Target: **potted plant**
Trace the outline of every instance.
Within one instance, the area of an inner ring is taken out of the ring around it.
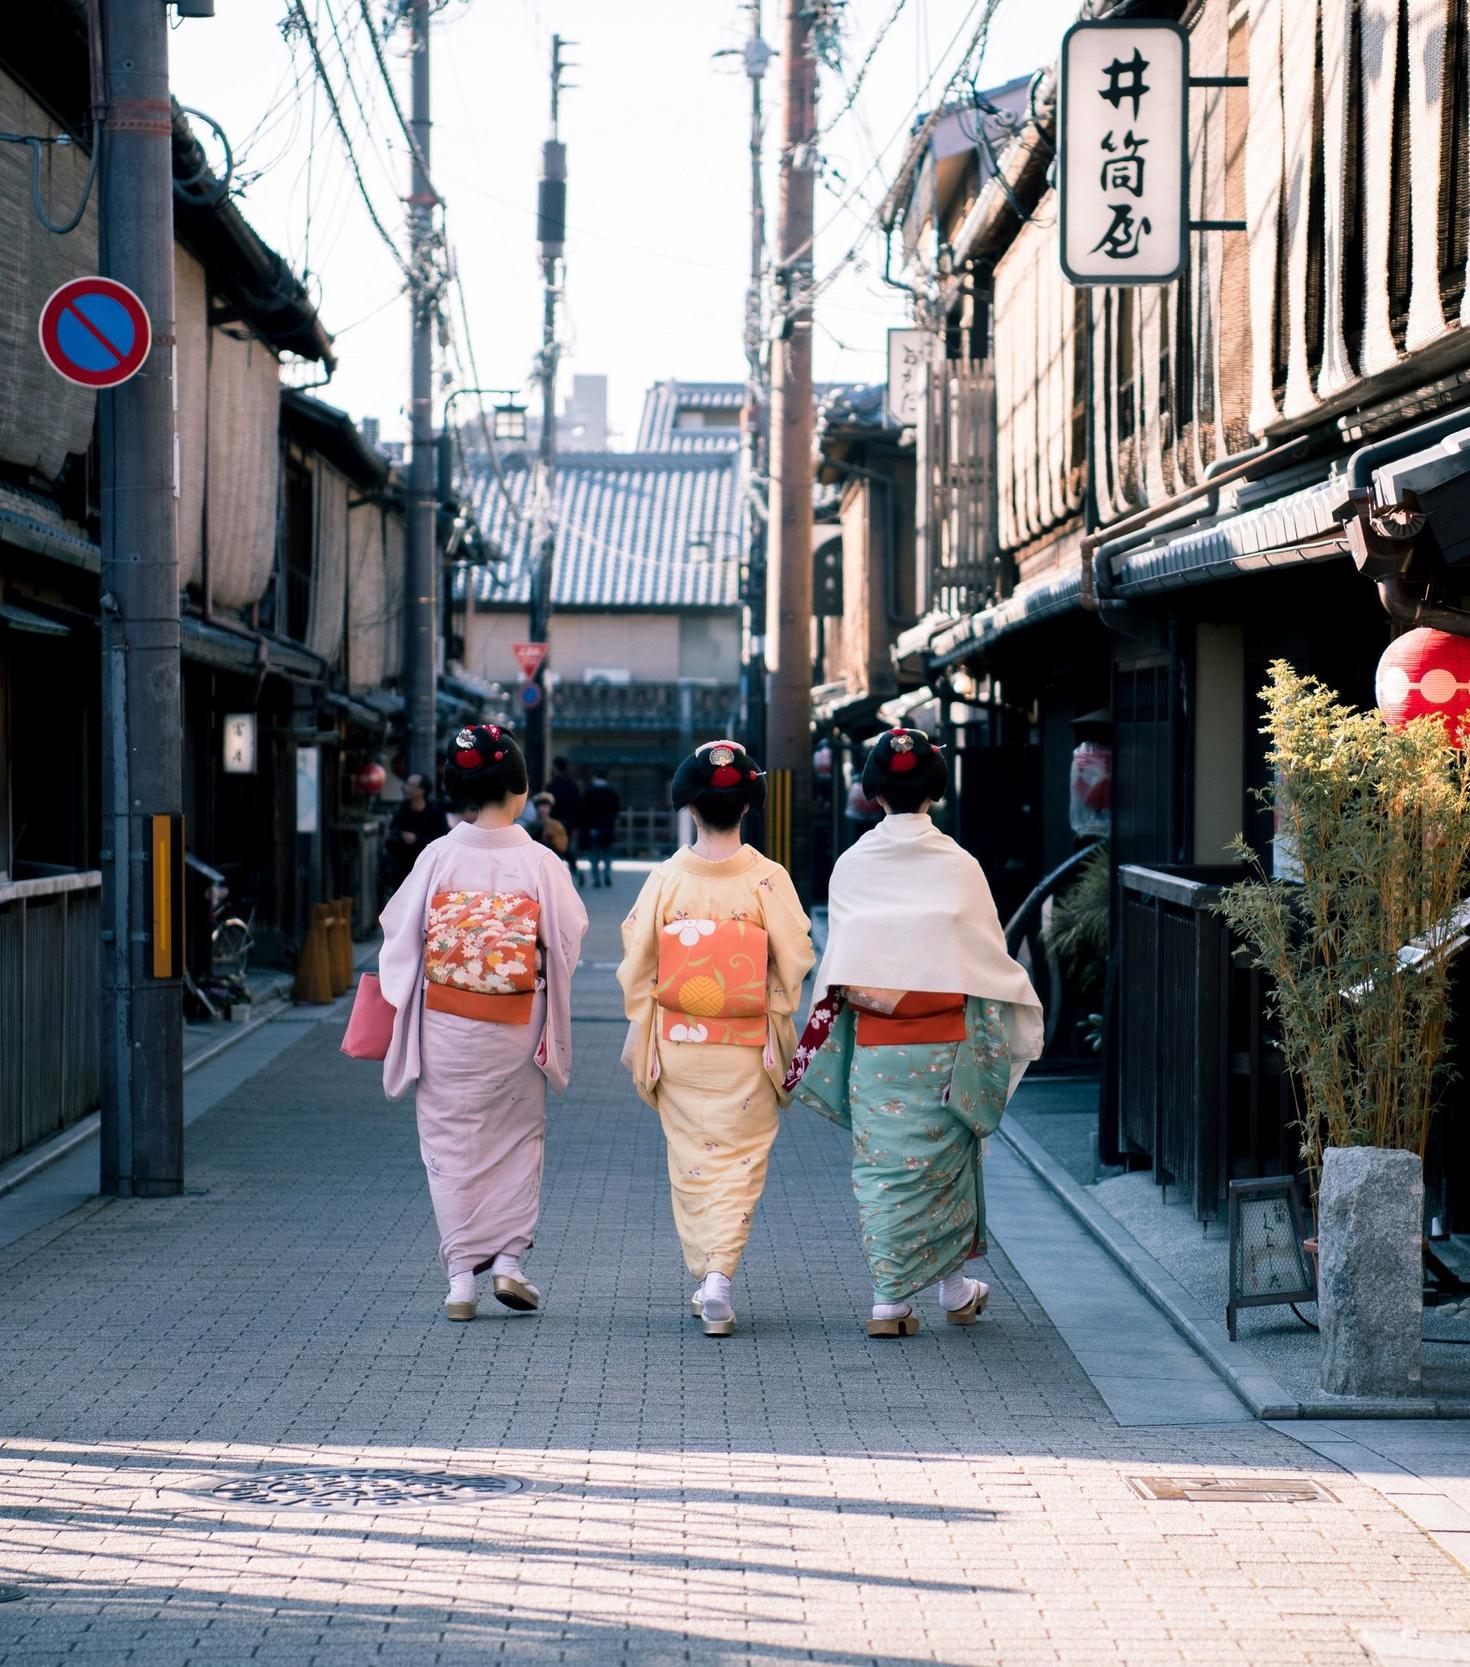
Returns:
[[[1226,890],[1220,908],[1271,982],[1285,1060],[1299,1089],[1301,1150],[1316,1200],[1323,1388],[1329,1393],[1383,1396],[1415,1394],[1421,1378],[1423,1156],[1431,1117],[1447,1076],[1450,958],[1470,920],[1470,763],[1441,717],[1430,715],[1393,728],[1377,713],[1351,709],[1319,682],[1277,661],[1263,694],[1273,784],[1259,796],[1273,810],[1277,859],[1272,872],[1243,839],[1236,847],[1251,876]]]

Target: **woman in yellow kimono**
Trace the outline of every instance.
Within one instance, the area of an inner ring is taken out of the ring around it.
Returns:
[[[780,1087],[796,1046],[794,1015],[813,956],[807,921],[787,871],[740,841],[740,822],[746,810],[764,805],[765,776],[737,742],[724,740],[704,744],[679,767],[672,785],[673,804],[690,809],[698,837],[652,873],[622,927],[625,955],[618,975],[631,1028],[623,1055],[641,1097],[659,1113],[666,1137],[674,1216],[689,1273],[700,1282],[690,1305],[709,1336],[727,1336],[735,1326],[730,1287],[747,1241],[786,1095]]]

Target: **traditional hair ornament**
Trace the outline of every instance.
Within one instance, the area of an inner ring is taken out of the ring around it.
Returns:
[[[891,733],[890,741],[891,755],[888,761],[888,768],[893,773],[907,773],[916,768],[918,762],[913,735],[902,729],[897,729]]]
[[[721,744],[715,746],[709,755],[709,762],[718,769],[733,764],[735,755],[733,749],[729,746]]]
[[[455,755],[455,763],[460,769],[471,770],[479,768],[483,762],[481,753],[475,747],[466,747],[457,751]],[[457,741],[464,737],[456,737]]]
[[[461,729],[455,737],[455,744],[457,748],[465,749],[472,748],[475,742],[475,737],[472,729],[467,726]]]
[[[914,740],[911,734],[906,730],[899,728],[891,732],[892,736],[891,745],[893,751],[897,753],[911,753],[914,748]]]

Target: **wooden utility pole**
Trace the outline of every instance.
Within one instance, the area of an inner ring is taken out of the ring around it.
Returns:
[[[411,127],[414,139],[408,209],[411,324],[410,457],[407,517],[406,691],[409,769],[432,783],[437,779],[436,666],[438,573],[433,408],[433,343],[437,294],[431,276],[434,255],[432,215],[435,198],[428,172],[431,140],[430,89],[429,0],[410,0],[412,73]]]
[[[813,454],[812,317],[810,298],[813,258],[816,63],[810,52],[808,7],[804,0],[784,0],[784,93],[775,299],[786,321],[771,349],[772,556],[768,576],[767,627],[767,768],[781,774],[775,799],[779,817],[789,817],[789,837],[779,825],[769,829],[768,846],[786,860],[801,896],[811,895],[811,681]]]
[[[173,365],[174,311],[172,128],[168,71],[168,14],[159,0],[106,0],[102,7],[104,132],[94,132],[93,145],[105,145],[99,205],[102,272],[132,289],[151,319],[152,348],[138,374],[99,397],[101,550],[103,943],[101,989],[101,1192],[126,1198],[179,1194],[183,1184],[182,1049],[182,817],[179,584],[176,537]]]
[[[746,640],[742,657],[743,740],[758,759],[766,759],[765,669],[767,533],[769,506],[766,494],[768,467],[767,430],[769,399],[764,359],[762,289],[766,234],[763,180],[763,148],[764,126],[762,83],[771,53],[761,34],[761,0],[749,0],[751,31],[742,56],[751,91],[750,166],[751,241],[744,338],[747,368],[746,433],[746,560],[741,599],[745,609],[744,627]]]

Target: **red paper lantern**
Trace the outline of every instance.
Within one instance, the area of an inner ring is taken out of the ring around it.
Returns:
[[[378,796],[386,782],[386,773],[383,766],[375,762],[368,762],[359,767],[352,779],[353,790],[359,795],[366,797]]]
[[[1416,628],[1397,638],[1381,656],[1375,679],[1375,700],[1385,720],[1391,727],[1399,728],[1422,715],[1439,715],[1446,719],[1451,740],[1459,746],[1470,723],[1470,638],[1431,628]]]

